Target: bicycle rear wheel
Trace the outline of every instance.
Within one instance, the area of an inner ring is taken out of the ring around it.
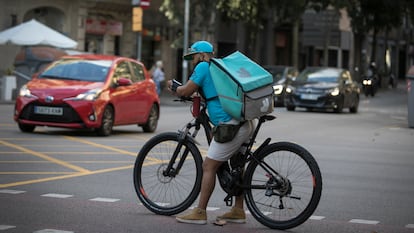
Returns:
[[[257,158],[260,163],[253,160],[248,165],[244,179],[244,185],[251,188],[245,189],[245,195],[246,203],[251,213],[257,221],[270,228],[283,230],[295,227],[306,221],[316,209],[320,199],[322,190],[322,179],[320,170],[315,160],[307,150],[296,144],[288,142],[278,142],[266,146]]]
[[[154,213],[164,215],[173,215],[181,212],[190,207],[197,197],[201,187],[202,169],[202,158],[200,152],[192,142],[185,140],[180,149],[177,158],[174,162],[173,169],[177,169],[177,165],[182,156],[186,156],[184,163],[179,172],[173,175],[164,173],[179,143],[179,133],[162,133],[149,140],[142,148],[137,156],[134,168],[134,184],[137,195],[144,206]]]

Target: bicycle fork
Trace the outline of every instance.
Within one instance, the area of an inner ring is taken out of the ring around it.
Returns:
[[[179,174],[180,171],[186,159],[189,152],[189,148],[185,146],[185,150],[183,151],[176,167],[174,169],[174,164],[175,164],[178,157],[179,156],[183,146],[188,139],[186,138],[188,137],[190,128],[192,128],[193,124],[189,123],[184,131],[179,131],[178,140],[178,144],[174,151],[172,156],[168,164],[167,168],[163,171],[163,175],[169,177],[174,177]],[[195,138],[198,132],[199,128],[196,127],[195,131],[191,134],[191,138]],[[196,143],[198,142],[193,141]]]

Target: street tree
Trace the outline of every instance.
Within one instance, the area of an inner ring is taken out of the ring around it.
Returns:
[[[365,67],[365,62],[371,62],[375,62],[377,56],[376,51],[378,33],[382,32],[387,33],[393,28],[397,28],[401,25],[403,14],[401,14],[404,0],[395,0],[391,1],[387,0],[347,0],[343,1],[336,1],[336,7],[343,7],[347,9],[347,12],[351,19],[351,24],[354,35],[354,64],[362,70],[363,72]],[[369,32],[372,32],[372,48],[369,61],[360,58],[365,56],[361,53],[363,46],[362,44]]]

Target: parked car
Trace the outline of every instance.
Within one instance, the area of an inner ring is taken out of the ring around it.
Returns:
[[[273,65],[264,65],[263,68],[265,68],[268,72],[272,74],[274,83],[274,105],[275,107],[280,106],[284,106],[284,101],[285,91],[288,84],[297,76],[299,72],[297,68],[289,66]]]
[[[144,132],[152,132],[156,130],[159,117],[160,100],[157,94],[155,85],[143,64],[135,60],[123,57],[87,54],[79,55],[65,56],[51,64],[40,73],[35,74],[32,80],[22,87],[15,104],[14,120],[18,123],[20,130],[24,132],[33,132],[36,126],[47,126],[79,129],[84,128],[94,129],[98,135],[107,136],[111,134],[113,126],[135,124],[142,127]]]
[[[288,111],[294,111],[296,107],[303,107],[309,110],[316,109],[332,109],[337,113],[342,112],[343,108],[349,108],[351,113],[355,113],[358,111],[360,91],[359,85],[353,80],[349,71],[345,69],[325,67],[309,67],[302,71],[295,80],[286,88],[285,105]]]

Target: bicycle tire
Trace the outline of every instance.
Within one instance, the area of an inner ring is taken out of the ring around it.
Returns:
[[[202,169],[202,157],[197,147],[190,140],[185,140],[177,160],[183,155],[183,151],[187,148],[189,151],[188,155],[179,174],[173,177],[169,176],[164,176],[162,172],[167,166],[174,152],[178,145],[179,137],[179,133],[162,133],[152,138],[143,146],[138,155],[135,162],[133,175],[135,190],[139,199],[145,207],[156,214],[165,215],[173,215],[181,212],[189,208],[198,196],[201,187]]]
[[[266,185],[272,182],[267,172],[259,165],[257,161],[252,160],[247,167],[243,182],[245,186],[250,188],[245,190],[245,197],[246,203],[253,217],[262,224],[270,228],[282,230],[289,229],[298,226],[306,221],[313,213],[316,209],[320,200],[322,189],[322,178],[318,164],[310,153],[302,147],[296,144],[288,142],[277,142],[266,146],[257,157],[261,163],[265,163],[280,174],[288,179],[291,189],[290,195],[280,198],[276,195],[265,195],[267,190],[273,194],[279,192],[275,190],[255,189],[254,185]],[[282,200],[283,206],[283,210],[280,205]]]

